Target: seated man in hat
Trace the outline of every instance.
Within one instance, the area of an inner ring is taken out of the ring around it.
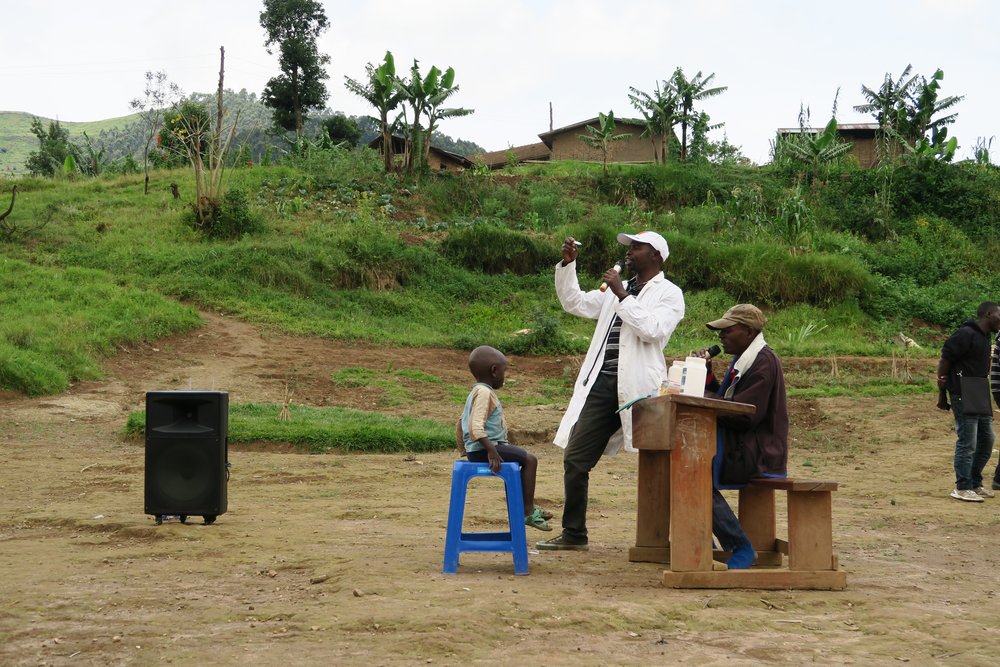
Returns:
[[[707,389],[721,399],[755,405],[754,415],[718,416],[717,455],[713,462],[713,531],[724,549],[733,553],[727,565],[731,569],[746,569],[757,558],[752,546],[735,515],[718,489],[742,488],[752,476],[785,477],[788,451],[787,439],[788,429],[787,402],[782,366],[779,359],[765,341],[762,332],[766,320],[758,308],[749,304],[738,304],[729,309],[720,319],[707,323],[709,329],[717,331],[724,352],[733,355],[732,363],[720,382],[712,374],[711,361],[707,361],[710,376]],[[708,359],[707,350],[698,354]]]

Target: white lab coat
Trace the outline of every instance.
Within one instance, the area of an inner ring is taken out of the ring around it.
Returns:
[[[556,434],[554,443],[563,449],[567,446],[572,428],[579,416],[604,359],[606,336],[616,313],[622,320],[619,345],[618,396],[620,405],[655,392],[668,375],[663,351],[678,323],[683,319],[685,309],[682,291],[660,272],[652,278],[636,297],[630,295],[621,301],[609,290],[584,292],[579,288],[575,260],[564,267],[560,261],[555,267],[555,291],[564,310],[570,314],[597,320],[596,329],[575,385],[569,405]],[[628,451],[633,451],[631,436],[632,429],[631,410],[621,412],[622,428],[611,437],[603,455],[616,455],[623,447]]]

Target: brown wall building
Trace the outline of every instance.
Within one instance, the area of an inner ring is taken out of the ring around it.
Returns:
[[[838,124],[837,129],[839,139],[852,144],[852,150],[847,154],[856,157],[860,167],[865,169],[873,167],[877,163],[876,142],[876,134],[879,128],[878,123],[862,123],[858,124]],[[799,128],[779,128],[777,131],[779,140],[783,137],[800,134],[803,130]],[[823,132],[823,128],[806,128],[805,132],[818,134]]]
[[[603,161],[603,156],[600,150],[589,146],[580,139],[580,135],[587,135],[586,126],[599,127],[597,117],[592,119],[560,128],[538,135],[541,140],[551,151],[551,160],[570,160]],[[655,162],[653,141],[647,137],[640,137],[646,127],[642,121],[633,119],[615,118],[616,134],[630,133],[629,139],[613,142],[608,157],[609,162],[625,163],[630,162]]]

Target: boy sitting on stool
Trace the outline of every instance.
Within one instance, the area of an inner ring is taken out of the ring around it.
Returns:
[[[552,530],[545,519],[552,518],[551,513],[534,506],[534,496],[537,466],[537,458],[526,450],[510,445],[507,439],[507,427],[501,404],[495,391],[503,386],[507,364],[505,356],[493,347],[481,346],[473,350],[469,359],[469,368],[476,381],[467,399],[460,424],[464,446],[464,454],[470,462],[488,462],[490,469],[494,474],[498,473],[502,462],[517,462],[520,466],[524,506],[526,512],[525,525],[545,531]]]

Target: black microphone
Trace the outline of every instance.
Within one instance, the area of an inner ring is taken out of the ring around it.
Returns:
[[[720,354],[723,350],[717,345],[713,345],[706,350],[710,359]]]

